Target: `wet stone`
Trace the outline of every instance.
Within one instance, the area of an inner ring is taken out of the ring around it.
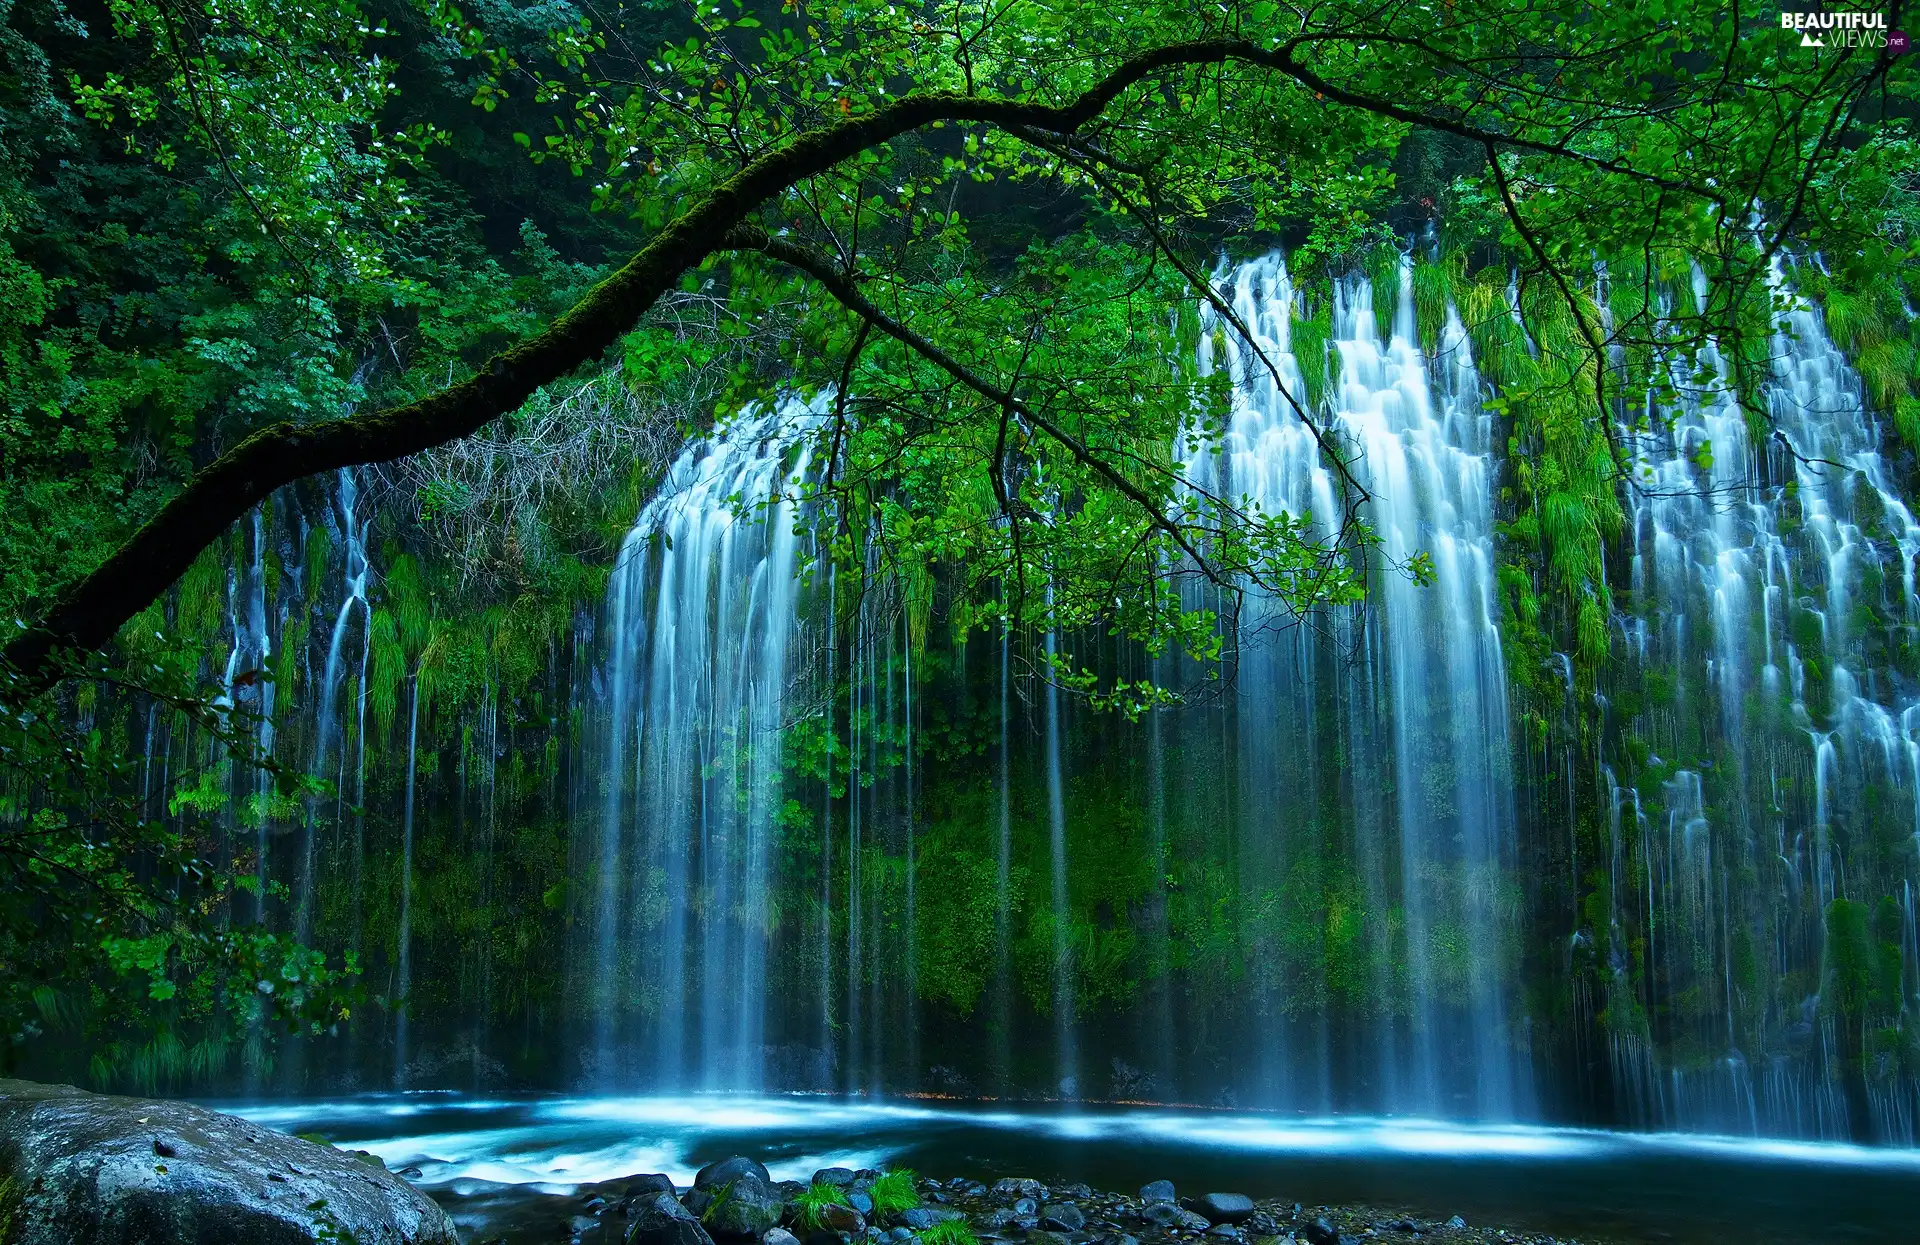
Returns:
[[[1205,1193],[1191,1201],[1187,1208],[1215,1223],[1241,1224],[1253,1216],[1255,1208],[1253,1200],[1241,1193]]]
[[[829,1185],[843,1188],[851,1184],[855,1178],[855,1171],[844,1167],[828,1167],[816,1171],[812,1177],[812,1183]]]
[[[1085,1226],[1085,1217],[1078,1207],[1069,1202],[1048,1204],[1040,1212],[1042,1226],[1049,1230],[1063,1232],[1077,1232]]]
[[[1022,1197],[1013,1202],[1012,1209],[1017,1216],[1036,1216],[1039,1212],[1039,1205],[1033,1197]]]
[[[1302,1234],[1308,1245],[1340,1245],[1340,1235],[1327,1218],[1319,1217],[1308,1223]]]
[[[1142,1187],[1139,1191],[1140,1200],[1144,1203],[1173,1203],[1176,1199],[1175,1186],[1168,1180],[1156,1180]]]
[[[766,1168],[756,1160],[743,1156],[733,1156],[705,1166],[695,1176],[693,1186],[697,1189],[726,1185],[745,1175],[752,1175],[764,1184],[771,1186],[771,1178]]]

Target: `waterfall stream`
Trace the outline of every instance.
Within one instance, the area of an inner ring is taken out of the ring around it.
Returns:
[[[1913,1140],[1915,1100],[1910,1079],[1892,1093],[1838,1069],[1882,1070],[1899,1061],[1897,1041],[1859,1035],[1865,1015],[1838,1015],[1826,993],[1844,966],[1900,944],[1913,919],[1911,889],[1920,824],[1920,688],[1903,672],[1920,613],[1914,585],[1920,526],[1896,492],[1880,429],[1863,405],[1861,381],[1829,338],[1819,310],[1789,293],[1788,274],[1776,269],[1776,290],[1790,302],[1771,344],[1771,372],[1762,385],[1771,436],[1757,441],[1717,349],[1672,364],[1676,394],[1647,429],[1623,428],[1638,479],[1630,491],[1632,609],[1621,637],[1634,671],[1622,681],[1652,755],[1621,758],[1658,779],[1657,796],[1621,787],[1612,773],[1611,929],[1602,932],[1611,973],[1612,1063],[1633,1115],[1647,1125],[1805,1136],[1873,1135]],[[1886,988],[1911,1000],[1920,983],[1909,955]],[[1663,1071],[1651,1063],[1656,1044],[1679,1054]]]

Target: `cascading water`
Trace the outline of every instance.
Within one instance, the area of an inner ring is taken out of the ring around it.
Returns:
[[[314,771],[332,780],[335,787],[334,825],[339,826],[350,786],[360,795],[364,785],[365,670],[370,646],[370,607],[366,596],[370,569],[364,545],[368,518],[359,513],[357,480],[350,469],[339,470],[337,500],[343,545],[344,592],[331,631],[320,685],[314,744]],[[363,632],[357,702],[359,748],[356,781],[350,785],[347,774],[348,740],[344,725],[336,725],[338,705],[345,679],[344,644],[355,607],[361,612]],[[298,931],[303,938],[311,934],[316,839],[310,811],[302,829],[301,860],[298,877]]]
[[[1614,759],[1635,771],[1634,787],[1605,774],[1614,793],[1607,930],[1597,930],[1610,981],[1607,1014],[1615,1084],[1631,1116],[1648,1125],[1810,1136],[1914,1138],[1915,1081],[1900,1071],[1909,1041],[1897,1018],[1919,988],[1914,959],[1896,953],[1910,927],[1920,809],[1920,693],[1907,647],[1920,613],[1914,578],[1920,526],[1898,495],[1860,384],[1810,304],[1792,299],[1773,339],[1771,373],[1762,385],[1771,435],[1756,441],[1717,349],[1671,365],[1677,396],[1642,429],[1622,427],[1635,478],[1629,492],[1632,606],[1621,635],[1631,669],[1614,691],[1615,708],[1645,746]]]
[[[1333,430],[1357,450],[1355,470],[1371,498],[1360,512],[1380,539],[1367,610],[1323,612],[1298,623],[1278,602],[1255,596],[1238,617],[1238,673],[1228,758],[1239,778],[1227,796],[1236,827],[1240,894],[1248,909],[1322,924],[1319,938],[1256,944],[1250,957],[1261,1098],[1303,1109],[1372,1109],[1484,1118],[1509,1117],[1525,1109],[1523,1046],[1508,1019],[1515,954],[1510,875],[1513,824],[1505,681],[1493,603],[1489,428],[1464,331],[1450,312],[1432,368],[1416,346],[1410,266],[1402,264],[1393,333],[1381,344],[1369,283],[1354,277],[1334,285],[1331,346],[1339,369],[1329,405]],[[1290,346],[1292,318],[1303,308],[1278,255],[1243,264],[1231,274],[1231,306],[1255,343],[1240,339],[1212,314],[1203,323],[1201,369],[1228,368],[1236,384],[1225,446],[1192,457],[1188,477],[1220,496],[1247,499],[1267,513],[1308,514],[1331,535],[1350,501],[1293,404],[1308,393]],[[1431,558],[1432,584],[1419,585],[1408,569],[1422,552]],[[1190,737],[1218,727],[1184,723]]]
[[[597,867],[595,1065],[603,1082],[648,1079],[663,1087],[753,1088],[761,1084],[768,966],[769,884],[782,771],[781,741],[800,581],[795,496],[809,453],[802,435],[819,412],[796,401],[745,414],[715,437],[684,451],[626,539],[609,588],[607,766]],[[638,1067],[624,1061],[645,1052]]]

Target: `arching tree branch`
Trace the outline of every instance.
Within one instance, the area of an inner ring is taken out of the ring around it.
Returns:
[[[728,234],[787,188],[832,169],[856,154],[939,122],[975,123],[1068,136],[1089,124],[1132,88],[1169,69],[1234,62],[1271,70],[1346,106],[1508,147],[1570,159],[1607,172],[1710,197],[1712,192],[1537,138],[1484,130],[1455,115],[1423,113],[1402,104],[1341,90],[1298,59],[1312,45],[1356,42],[1359,34],[1315,31],[1271,47],[1240,39],[1210,39],[1170,44],[1136,53],[1068,103],[1053,104],[935,92],[904,95],[868,113],[795,136],[756,157],[694,201],[619,269],[544,331],[495,356],[473,376],[421,400],[382,411],[300,425],[283,423],[260,429],[192,476],[175,496],[101,564],[68,588],[35,625],[22,624],[0,657],[17,681],[14,692],[43,690],[57,678],[56,652],[100,649],[130,619],[158,598],[222,532],[275,490],[311,474],[400,458],[468,435],[522,405],[538,389],[599,358],[686,272],[726,245]]]

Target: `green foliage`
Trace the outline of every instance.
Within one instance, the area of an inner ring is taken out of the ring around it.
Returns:
[[[890,1216],[920,1206],[921,1200],[915,1186],[916,1175],[911,1169],[897,1168],[888,1170],[875,1180],[868,1191],[873,1202],[875,1215],[882,1217]]]
[[[828,1206],[847,1205],[845,1191],[839,1187],[825,1182],[816,1182],[811,1184],[791,1201],[793,1222],[806,1231],[820,1231],[826,1227],[820,1216]]]
[[[923,1245],[978,1245],[977,1238],[969,1224],[963,1219],[955,1219],[941,1222],[921,1231],[918,1236]]]

